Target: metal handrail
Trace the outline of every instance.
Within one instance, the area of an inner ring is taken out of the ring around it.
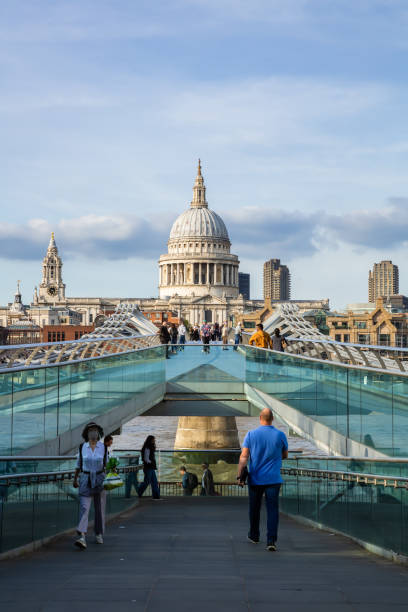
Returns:
[[[383,351],[387,351],[404,352],[408,355],[408,348],[402,347],[396,347],[380,345],[373,345],[353,343],[346,343],[337,341],[330,339],[326,339],[323,337],[318,339],[314,338],[304,337],[285,336],[285,340],[291,342],[298,342],[300,341],[309,342],[317,344],[322,344],[322,343],[338,345],[342,347],[353,347],[365,349],[370,349]],[[243,335],[250,336],[253,334],[244,330],[240,333]]]
[[[318,470],[310,468],[283,468],[281,470],[281,474],[285,475],[310,477],[314,478],[317,476],[325,480],[331,480],[351,483],[362,484],[385,487],[400,488],[408,489],[408,478],[382,475],[353,472],[348,472],[324,470]],[[219,482],[214,482],[214,486],[231,486],[233,485],[240,486],[237,481]],[[168,485],[180,485],[180,481],[160,481],[159,484]]]
[[[17,455],[1,456],[0,454],[0,462],[5,461],[14,462],[23,461],[21,462],[40,461],[68,461],[77,459],[77,455],[62,455],[54,456],[56,455],[44,456]],[[121,452],[136,453],[132,456],[140,456],[140,450],[118,449],[114,449],[115,452]]]
[[[0,484],[9,485],[13,484],[19,486],[27,484],[37,484],[47,482],[52,482],[72,479],[75,473],[76,469],[71,469],[67,470],[50,472],[33,472],[18,474],[0,475]],[[141,464],[134,466],[124,466],[116,468],[116,472],[123,473],[136,472],[144,468]]]
[[[112,337],[110,338],[105,336],[99,337],[100,336],[95,336],[91,338],[82,338],[75,340],[70,340],[50,342],[37,343],[14,345],[0,345],[0,350],[5,350],[9,351],[15,349],[31,349],[39,347],[49,346],[54,345],[69,345],[81,343],[84,344],[89,343],[93,343],[101,341],[115,341],[119,342],[125,340],[138,340],[142,339],[153,338],[157,336],[157,334],[150,334],[148,335],[138,335],[128,336]]]
[[[148,349],[160,345],[158,334],[145,334],[147,335],[111,336],[98,336],[74,340],[18,345],[0,345],[0,358],[8,359],[8,363],[0,363],[0,372],[21,371],[43,367],[55,367],[60,365],[71,364],[88,360],[102,358],[116,354],[122,354],[133,352],[137,350]],[[88,351],[89,355],[85,356]]]
[[[358,483],[379,486],[398,488],[408,488],[408,477],[401,477],[375,474],[371,474],[356,472],[349,472],[333,470],[324,470],[311,468],[291,467],[281,467],[281,474],[311,477],[315,477],[317,476],[323,479]]]
[[[244,343],[241,345],[256,351],[262,351],[279,355],[289,355],[294,358],[326,365],[332,363],[340,367],[356,370],[375,372],[383,374],[396,375],[404,377],[408,377],[408,367],[401,364],[407,364],[407,360],[400,361],[397,356],[383,357],[374,353],[373,348],[369,351],[359,351],[356,345],[350,345],[359,357],[359,363],[354,358],[351,364],[350,351],[345,343],[330,342],[316,339],[312,341],[318,345],[322,345],[326,342],[329,346],[332,345],[337,359],[334,359],[332,353],[329,351],[325,358],[314,357],[305,353],[299,354],[295,353],[290,350],[280,351],[275,351],[269,348],[257,347]],[[373,356],[381,368],[371,364],[367,358],[368,355]],[[289,338],[289,345],[303,342],[301,338]],[[375,347],[380,351],[384,352],[387,347]],[[387,364],[395,367],[388,367],[384,360],[384,359],[392,363]],[[365,349],[368,345],[359,345]],[[399,348],[395,350],[399,353]],[[342,350],[345,354],[341,355]],[[310,342],[305,340],[304,342]]]
[[[304,467],[282,467],[281,470],[282,475],[313,477],[318,477],[327,480],[331,480],[378,486],[397,488],[408,488],[408,477],[395,476],[378,474],[370,474],[362,472],[353,472],[337,470],[329,470]],[[71,479],[75,473],[75,469],[61,471],[33,473],[13,474],[0,476],[0,484],[4,484],[8,485],[12,484],[19,485],[52,482]],[[140,471],[144,468],[141,464],[136,466],[124,466],[117,469],[118,473],[127,473]],[[224,485],[228,485],[237,484],[237,482],[221,482],[213,484]],[[173,484],[180,481],[161,481],[165,484]]]
[[[291,461],[296,459],[312,461],[360,461],[376,463],[378,462],[385,463],[399,463],[408,464],[408,458],[404,457],[385,457],[380,459],[368,457],[336,456],[321,456],[300,454],[291,457]],[[48,456],[11,455],[9,456],[0,456],[0,462],[7,461],[28,461],[40,461],[75,460],[78,455]],[[223,453],[239,453],[241,449],[176,449],[158,449],[157,453],[180,453],[184,452],[193,453],[212,453],[216,454]],[[115,448],[112,452],[118,452],[135,453],[130,456],[140,456],[140,450]],[[299,453],[299,451],[293,451],[295,453]],[[289,449],[289,453],[293,452]]]

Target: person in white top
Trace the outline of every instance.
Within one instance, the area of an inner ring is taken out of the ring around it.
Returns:
[[[227,322],[224,322],[223,326],[222,327],[222,338],[223,350],[228,350],[228,338],[229,330]]]
[[[74,488],[79,488],[80,518],[77,530],[79,537],[75,542],[76,546],[82,549],[87,549],[86,536],[88,527],[89,513],[92,501],[94,501],[94,528],[97,544],[103,544],[104,522],[102,497],[104,489],[105,468],[107,457],[107,447],[100,441],[104,433],[102,427],[93,422],[85,426],[82,435],[84,442],[80,445],[77,457],[77,461],[73,484]]]
[[[180,350],[184,350],[184,345],[186,341],[186,328],[183,322],[182,321],[178,328],[179,342],[180,346]]]
[[[239,321],[236,327],[235,327],[234,346],[234,350],[236,351],[238,346],[241,341],[241,337],[242,331],[241,324]]]

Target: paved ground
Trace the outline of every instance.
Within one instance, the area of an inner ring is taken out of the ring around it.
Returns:
[[[92,542],[85,553],[73,548],[71,538],[65,538],[39,552],[0,565],[0,608],[12,612],[56,612],[93,610],[114,612],[141,611],[214,612],[265,611],[362,612],[367,611],[408,610],[408,570],[368,554],[344,538],[304,527],[286,518],[281,519],[279,552],[268,553],[263,543],[256,546],[246,542],[246,520],[247,500],[230,498],[170,498],[159,503],[144,499],[140,508],[108,526],[105,544],[101,547]]]

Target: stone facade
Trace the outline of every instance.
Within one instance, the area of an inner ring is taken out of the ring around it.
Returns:
[[[37,288],[35,288],[34,303],[46,303],[53,304],[57,302],[64,302],[65,298],[65,285],[62,280],[62,261],[58,253],[58,251],[54,237],[54,233],[52,233],[47,252],[43,260],[42,273],[42,279],[39,287],[39,291],[37,295]]]
[[[238,273],[239,261],[237,256],[230,253],[231,245],[226,227],[221,217],[209,208],[206,199],[206,190],[199,160],[197,175],[193,189],[193,199],[188,210],[184,212],[177,218],[172,227],[168,244],[168,253],[161,256],[159,260],[159,294],[161,299],[168,299],[174,296],[184,297],[213,296],[219,298],[238,298]]]
[[[348,342],[360,344],[381,345],[399,347],[408,347],[408,312],[393,312],[385,308],[383,298],[378,298],[374,309],[368,312],[354,311],[350,311],[328,315],[326,321],[329,331],[330,336],[333,340],[343,342]]]

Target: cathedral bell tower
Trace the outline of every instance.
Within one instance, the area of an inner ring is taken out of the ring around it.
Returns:
[[[39,289],[38,301],[41,302],[52,303],[65,301],[65,285],[62,280],[62,261],[58,254],[58,250],[54,238],[54,232],[52,232],[47,252],[43,260],[42,273],[42,280]]]

